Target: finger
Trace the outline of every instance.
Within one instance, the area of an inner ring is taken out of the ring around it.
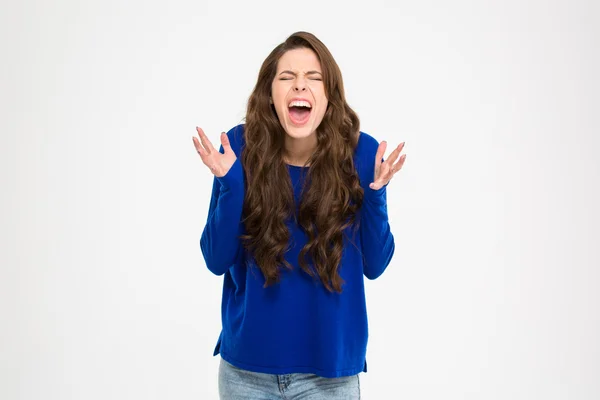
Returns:
[[[395,150],[391,153],[386,161],[387,164],[391,166],[396,160],[398,157],[404,146],[405,142],[402,142],[401,144],[397,146]]]
[[[382,182],[379,180],[370,184],[369,187],[373,190],[378,190],[385,185],[385,182]]]
[[[205,145],[204,138],[205,135],[203,130],[201,128],[197,127],[196,128],[197,132],[200,139],[200,142],[203,144],[200,146],[196,146],[198,151],[199,153],[201,148],[202,149],[203,149]],[[194,143],[197,144],[198,142],[197,138],[196,140],[195,138]]]
[[[373,182],[368,186],[373,190],[377,190],[388,184],[391,180],[393,176],[392,172],[391,175],[382,174]]]
[[[385,153],[387,147],[387,143],[386,141],[382,141],[379,146],[376,154],[375,161],[375,165],[378,166],[381,162]]]
[[[206,150],[208,154],[212,153],[214,150],[214,146],[213,148],[212,144],[204,132],[201,128],[197,127],[201,142],[203,146]]]
[[[192,137],[193,142],[197,152],[202,156],[208,155],[206,151],[202,146],[196,137]]]
[[[394,176],[402,167],[406,158],[406,154],[405,154],[401,156],[399,161],[396,164],[392,165],[390,169],[390,173],[388,181],[389,182]]]
[[[389,183],[389,177],[386,173],[386,171],[384,171],[368,186],[371,188],[375,190],[377,190],[384,186],[388,181]]]
[[[199,151],[202,146],[201,145],[198,139],[194,136],[192,137],[193,143],[197,151]]]
[[[376,154],[374,162],[375,167],[374,168],[374,176],[375,178],[379,175],[381,163],[387,147],[387,143],[386,141],[382,141],[379,145]]]
[[[232,151],[232,150],[229,139],[226,133],[222,131],[221,136],[221,143],[223,147],[224,151],[224,152],[228,153],[228,152]]]
[[[403,154],[400,158],[398,162],[392,166],[392,168],[393,174],[394,174],[400,170],[404,164],[406,158],[406,154]]]

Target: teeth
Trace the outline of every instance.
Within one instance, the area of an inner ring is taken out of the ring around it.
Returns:
[[[290,102],[288,107],[296,106],[303,107],[311,108],[311,106],[309,102],[305,101],[293,101],[291,102]]]

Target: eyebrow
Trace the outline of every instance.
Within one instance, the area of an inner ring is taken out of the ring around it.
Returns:
[[[305,75],[316,74],[322,75],[321,72],[315,70],[312,70],[305,73],[307,74]],[[292,71],[288,70],[285,70],[281,72],[280,73],[279,75],[286,73],[294,75],[298,75]]]

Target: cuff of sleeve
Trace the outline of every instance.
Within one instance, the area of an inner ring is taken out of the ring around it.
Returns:
[[[229,189],[235,187],[243,187],[243,182],[244,177],[240,159],[238,157],[232,166],[229,170],[224,176],[220,177],[215,177],[220,183],[223,187]]]
[[[379,189],[376,190],[372,189],[367,185],[367,186],[364,191],[364,195],[367,200],[371,200],[373,201],[382,203],[386,201],[386,194],[388,183]]]

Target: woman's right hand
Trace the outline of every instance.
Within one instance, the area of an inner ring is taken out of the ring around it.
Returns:
[[[224,153],[220,153],[212,144],[202,129],[198,127],[196,127],[200,140],[194,136],[192,138],[197,151],[203,162],[211,171],[216,177],[221,177],[227,174],[237,158],[231,147],[229,140],[226,133],[222,131],[220,138]]]

